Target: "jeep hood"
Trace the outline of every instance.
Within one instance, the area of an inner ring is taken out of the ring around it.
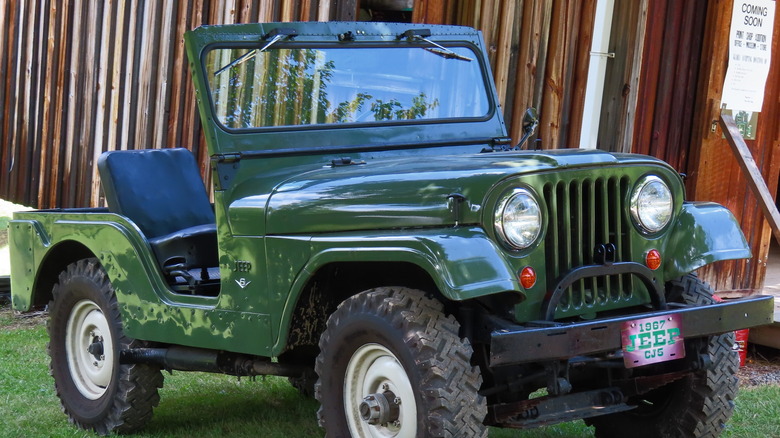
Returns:
[[[417,227],[431,227],[479,223],[487,194],[496,183],[510,177],[570,168],[635,164],[666,164],[650,157],[626,154],[611,154],[600,151],[566,150],[538,152],[500,152],[455,156],[420,156],[412,158],[385,159],[358,164],[328,166],[296,176],[277,186],[268,199],[266,211],[266,230],[268,234],[292,234],[379,229],[395,229]],[[462,199],[458,207],[452,196]]]

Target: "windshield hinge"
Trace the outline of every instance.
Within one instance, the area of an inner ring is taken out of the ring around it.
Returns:
[[[241,160],[241,153],[229,153],[227,154],[218,154],[213,156],[212,160],[220,164],[224,164],[233,163],[237,162]]]
[[[512,137],[497,137],[492,139],[488,147],[483,148],[480,153],[494,152],[498,150],[503,151],[510,149],[507,145],[512,145]]]
[[[226,154],[217,154],[212,156],[211,159],[212,179],[215,190],[219,191],[224,190],[230,186],[238,170],[241,157],[241,153],[230,153]]]
[[[362,161],[354,161],[349,157],[341,157],[343,158],[339,158],[331,160],[331,167],[338,167],[356,165],[361,165],[366,164],[366,162],[361,160]]]
[[[498,138],[493,138],[492,143],[495,146],[510,144],[512,143],[512,138],[510,137],[496,137]]]

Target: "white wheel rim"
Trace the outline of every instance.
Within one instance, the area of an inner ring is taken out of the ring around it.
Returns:
[[[101,397],[106,391],[112,378],[114,361],[114,354],[113,341],[107,319],[97,304],[90,300],[81,300],[74,306],[68,319],[65,334],[66,357],[71,377],[78,391],[85,397],[91,400],[95,400]],[[97,357],[88,351],[89,346],[96,341],[102,341],[103,347],[103,354]]]
[[[415,438],[417,430],[417,412],[413,388],[405,369],[395,355],[382,345],[372,343],[361,346],[351,357],[345,374],[344,389],[344,405],[348,427],[353,437],[370,437],[375,438],[384,437]],[[387,390],[391,391],[401,401],[400,405],[398,422],[384,425],[372,425],[362,419],[359,410],[359,406],[367,395],[382,392]]]

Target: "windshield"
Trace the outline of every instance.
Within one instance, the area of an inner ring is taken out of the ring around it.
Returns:
[[[352,47],[317,48],[272,48],[262,51],[252,48],[215,48],[206,53],[205,67],[214,109],[219,122],[227,128],[236,129],[279,126],[360,123],[457,118],[479,118],[489,115],[489,102],[481,69],[474,52],[465,47],[447,47],[465,59],[453,58],[418,47]]]

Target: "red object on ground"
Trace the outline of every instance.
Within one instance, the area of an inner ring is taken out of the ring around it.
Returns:
[[[735,341],[740,361],[740,367],[745,366],[746,362],[746,358],[748,343],[749,329],[744,329],[735,331]]]
[[[735,342],[734,349],[739,353],[740,367],[744,367],[746,363],[747,347],[748,347],[749,329],[745,329],[741,330],[734,331],[735,337]],[[714,300],[717,302],[723,302],[723,299],[716,295],[713,295]]]

